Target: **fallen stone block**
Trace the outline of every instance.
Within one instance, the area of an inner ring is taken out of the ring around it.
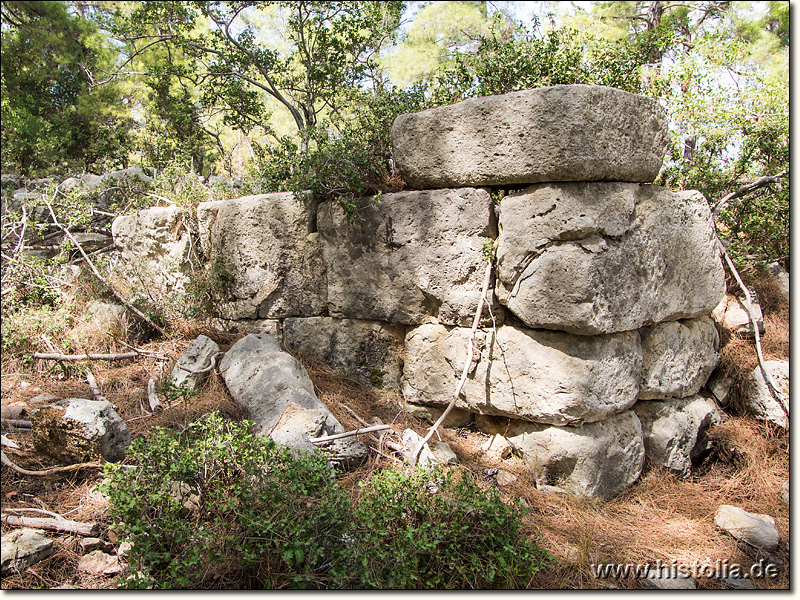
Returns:
[[[782,405],[773,397],[769,390],[759,365],[751,372],[748,378],[748,387],[746,404],[752,415],[759,419],[763,419],[784,428],[789,428],[789,421],[781,405],[789,406],[789,361],[765,361],[766,369],[782,401]]]
[[[44,531],[36,529],[25,528],[12,531],[2,536],[2,548],[1,567],[3,576],[21,572],[51,555],[54,551],[53,541],[44,535]]]
[[[750,513],[740,508],[729,505],[721,505],[715,513],[714,521],[717,526],[726,531],[734,537],[756,548],[762,548],[769,551],[777,549],[780,538],[779,533],[775,527],[775,520],[768,515]]]

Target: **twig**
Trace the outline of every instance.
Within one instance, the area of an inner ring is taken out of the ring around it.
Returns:
[[[155,387],[155,378],[150,378],[148,382],[148,400],[150,408],[153,413],[157,413],[158,411],[163,410],[163,406],[159,400],[156,394]]]
[[[62,230],[79,251],[95,276],[114,296],[123,305],[132,313],[147,323],[157,331],[164,337],[166,337],[166,332],[143,313],[129,302],[110,284],[104,279],[81,246],[75,239],[68,229],[61,225],[57,218],[50,202],[44,200],[52,217],[54,224]],[[56,186],[56,194],[58,190],[58,186]],[[55,199],[55,192],[52,198]]]
[[[373,432],[386,430],[391,428],[391,425],[382,424],[341,433],[315,438],[310,438],[309,441],[314,444],[320,444],[338,439],[355,436],[356,435]]]
[[[85,374],[86,374],[87,382],[91,390],[93,396],[95,400],[100,401],[107,401],[100,390],[94,377],[90,369],[86,369]]]
[[[143,356],[155,358],[162,360],[169,360],[169,358],[164,356],[134,347],[121,340],[114,338],[116,342],[122,345]]]
[[[730,201],[747,195],[760,188],[773,183],[780,183],[781,178],[787,173],[785,171],[773,176],[765,176],[758,179],[743,186],[737,190],[729,194],[717,203],[712,210],[712,216],[717,217],[724,206]]]
[[[2,419],[2,424],[17,428],[30,429],[32,428],[32,422],[27,420],[9,419]]]
[[[44,514],[52,517],[58,519],[64,519],[64,516],[51,511],[35,508],[30,508],[25,507],[21,508],[7,508],[3,511],[15,513],[18,512],[34,512],[40,514]]]
[[[0,462],[18,473],[25,475],[40,476],[46,476],[58,473],[79,470],[85,468],[103,468],[103,464],[99,463],[80,463],[66,466],[56,467],[40,471],[32,471],[19,467],[11,461],[8,458],[4,452],[0,451]]]
[[[347,405],[341,404],[342,408],[343,408],[354,418],[359,422],[364,425],[368,427],[371,425],[368,423],[363,419],[349,407]]]
[[[450,402],[438,420],[431,426],[426,435],[416,446],[410,455],[409,460],[412,465],[416,464],[420,453],[422,449],[445,420],[449,413],[453,409],[466,381],[467,377],[472,365],[474,353],[474,340],[477,330],[491,279],[492,269],[492,260],[489,260],[486,266],[481,294],[468,341],[468,347],[466,359],[459,383]]]
[[[718,238],[718,244],[728,266],[745,296],[746,301],[745,306],[753,328],[757,354],[760,370],[770,393],[782,409],[786,416],[788,424],[789,414],[788,409],[780,393],[776,388],[769,373],[766,368],[765,361],[763,355],[758,325],[752,310],[752,301],[749,290],[742,280],[723,244]]]
[[[54,353],[52,354],[38,352],[33,354],[33,358],[45,360],[66,361],[102,360],[111,361],[129,359],[139,357],[140,353],[134,352],[110,354],[84,354],[70,355]]]
[[[0,435],[0,445],[13,449],[19,449],[19,447],[16,443],[9,439],[4,435]]]

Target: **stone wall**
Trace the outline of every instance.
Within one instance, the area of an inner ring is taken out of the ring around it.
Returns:
[[[289,194],[269,194],[200,204],[197,211],[204,255],[222,258],[235,274],[228,299],[217,306],[217,321],[234,330],[272,332],[289,349],[328,364],[368,384],[399,390],[418,415],[448,404],[466,360],[466,340],[480,293],[486,248],[497,242],[497,270],[477,341],[480,353],[457,404],[461,414],[502,420],[503,433],[541,482],[593,497],[610,498],[638,479],[647,455],[655,462],[684,473],[710,419],[694,399],[718,361],[716,328],[707,316],[724,299],[724,278],[709,207],[698,192],[675,192],[649,184],[657,175],[667,147],[668,123],[657,102],[611,88],[579,85],[551,87],[471,100],[398,118],[391,132],[397,167],[408,184],[419,189],[381,195],[380,202],[366,202],[353,225],[335,205],[320,204],[315,220],[318,231],[310,233],[303,203]],[[653,435],[691,422],[695,432],[661,441]],[[510,190],[499,202],[493,192]]]

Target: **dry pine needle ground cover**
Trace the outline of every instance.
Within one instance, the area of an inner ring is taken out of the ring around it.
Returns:
[[[789,507],[781,502],[781,486],[789,476],[789,433],[739,413],[747,373],[757,364],[753,343],[721,331],[723,367],[735,376],[737,384],[727,420],[710,431],[714,449],[706,460],[687,480],[649,464],[640,481],[616,499],[605,503],[540,492],[518,457],[490,461],[481,449],[490,437],[471,429],[441,429],[440,436],[458,455],[462,465],[482,486],[496,485],[484,477],[485,470],[496,466],[517,476],[516,481],[499,488],[504,499],[523,498],[530,510],[524,521],[529,535],[537,535],[557,561],[535,576],[529,587],[553,589],[642,588],[637,579],[599,579],[592,574],[592,563],[642,563],[712,564],[722,559],[748,567],[763,557],[716,527],[712,519],[719,504],[729,504],[774,517],[781,536],[780,549],[769,558],[782,563],[779,578],[754,580],[755,588],[789,589]],[[90,366],[102,391],[126,421],[133,437],[157,426],[179,427],[215,409],[231,420],[244,417],[227,392],[220,376],[214,372],[198,395],[151,417],[145,413],[147,381],[167,374],[188,343],[199,333],[209,334],[225,351],[238,337],[187,324],[174,339],[143,344],[142,348],[170,359],[141,358],[123,363],[94,362]],[[2,508],[34,507],[55,512],[73,520],[100,523],[107,536],[108,521],[102,503],[89,496],[100,475],[95,469],[44,477],[24,476],[2,467]],[[366,388],[319,365],[305,362],[318,394],[347,430],[364,426],[353,414],[370,423],[375,416],[399,433],[408,426],[423,434],[428,427],[404,411],[399,396]],[[77,364],[63,368],[40,360],[27,366],[12,357],[2,357],[2,405],[26,401],[46,391],[60,398],[92,396]],[[81,556],[77,537],[48,533],[55,542],[55,554],[22,573],[2,578],[2,589],[48,588],[67,583],[80,588],[114,588],[115,577],[91,576],[76,570]],[[787,303],[771,292],[772,281],[762,280],[756,285],[765,315],[764,357],[788,360],[789,335]],[[17,465],[30,469],[43,469],[54,465],[34,451],[24,434],[7,433],[22,449],[6,452]],[[358,482],[394,462],[373,451],[368,462],[340,479],[355,499],[359,493]],[[697,587],[713,589],[725,587],[716,580],[699,578]],[[383,445],[380,452],[388,456],[392,451]],[[371,447],[378,449],[378,443],[364,439]],[[3,524],[3,535],[12,529]]]

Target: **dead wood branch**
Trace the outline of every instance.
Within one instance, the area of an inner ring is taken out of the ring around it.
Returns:
[[[342,433],[319,437],[320,438],[310,438],[309,441],[314,444],[320,444],[338,439],[355,436],[356,435],[391,429],[391,425],[387,425],[377,425],[358,429]]]
[[[27,420],[11,419],[2,419],[2,424],[5,425],[20,429],[32,429],[32,422]]]
[[[29,527],[79,535],[86,537],[96,537],[100,532],[100,526],[96,523],[83,523],[60,518],[51,518],[23,517],[2,513],[2,523],[10,526]]]
[[[85,468],[101,468],[104,466],[100,463],[79,463],[71,465],[52,468],[40,471],[33,471],[19,467],[11,461],[8,458],[4,452],[0,451],[0,461],[3,465],[7,466],[16,472],[24,475],[41,476],[46,476],[58,473],[73,471]]]
[[[0,435],[0,445],[13,449],[19,449],[19,447],[16,443],[9,439],[4,435]]]
[[[727,195],[714,206],[712,210],[712,214],[716,218],[726,204],[732,200],[740,198],[749,194],[761,188],[774,183],[780,183],[781,179],[787,173],[785,171],[773,176],[765,176],[746,184],[737,190]]]
[[[54,223],[58,228],[62,230],[79,251],[95,276],[114,296],[127,310],[145,322],[158,332],[164,337],[166,337],[166,332],[143,313],[124,298],[99,272],[89,257],[67,228],[60,224],[52,207],[52,199],[50,202],[44,201],[48,208]],[[53,197],[53,199],[58,191],[58,185]]]
[[[163,410],[163,406],[159,400],[156,394],[155,387],[155,378],[150,378],[148,382],[148,400],[151,412],[156,413]]]
[[[725,259],[727,265],[745,296],[745,308],[752,324],[759,366],[763,377],[770,393],[782,409],[785,414],[788,422],[789,416],[788,407],[784,401],[780,393],[775,386],[770,375],[767,371],[763,355],[758,325],[752,309],[752,299],[749,290],[742,280],[722,242],[718,238],[718,244],[721,252]]]
[[[33,357],[37,359],[47,360],[64,361],[104,360],[110,361],[130,359],[138,357],[141,354],[134,352],[127,353],[103,354],[86,354],[70,355],[54,353],[34,353]]]
[[[415,465],[422,449],[445,420],[448,415],[454,407],[457,400],[462,390],[472,366],[475,352],[474,341],[480,320],[489,286],[491,279],[493,261],[489,260],[486,265],[483,284],[481,294],[468,341],[468,346],[466,359],[459,383],[450,402],[438,420],[431,426],[426,435],[413,450],[409,458],[411,464]]]
[[[85,372],[88,384],[95,400],[100,401],[107,401],[99,388],[97,383],[91,371],[88,368]]]

